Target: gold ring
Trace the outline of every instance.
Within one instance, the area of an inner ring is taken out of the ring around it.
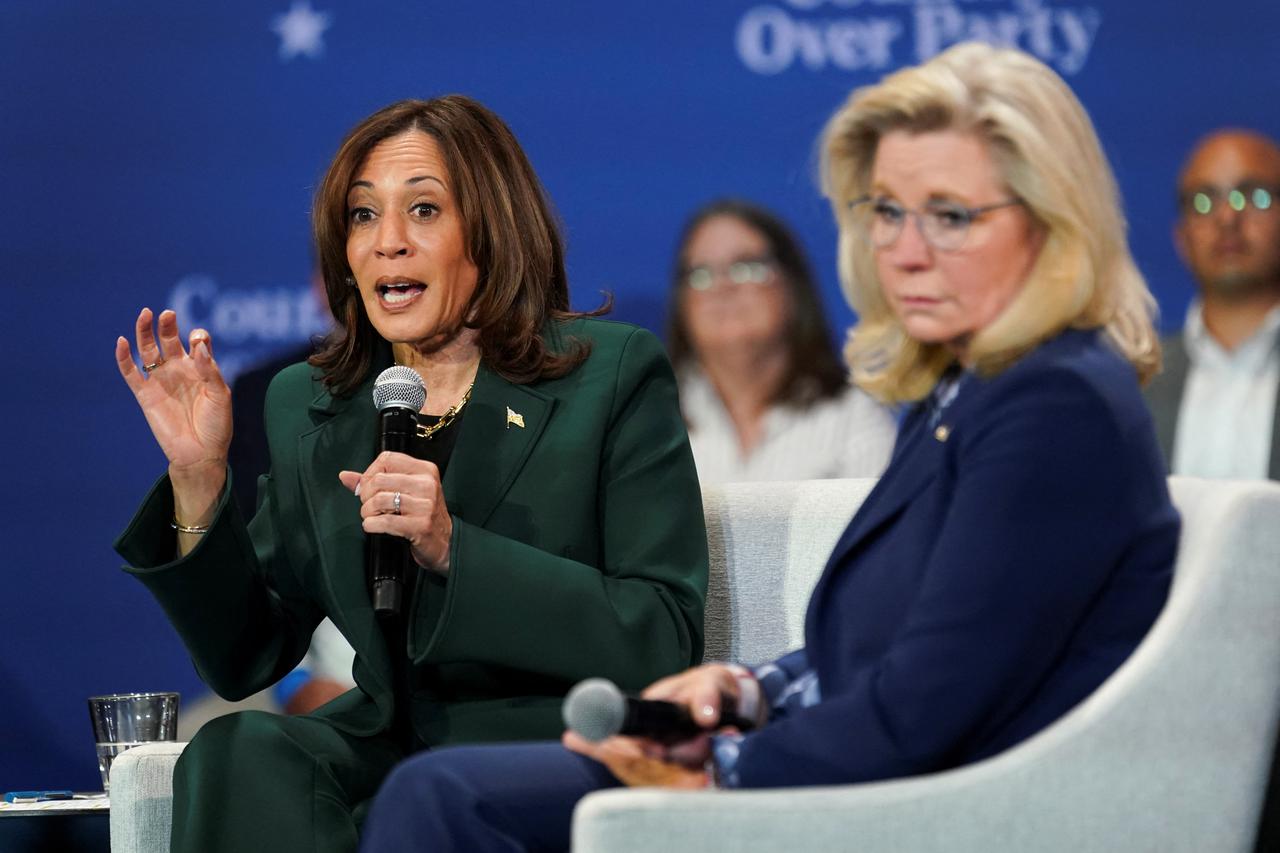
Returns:
[[[160,366],[165,363],[165,359],[161,358],[156,361],[143,365],[142,370],[149,374]]]

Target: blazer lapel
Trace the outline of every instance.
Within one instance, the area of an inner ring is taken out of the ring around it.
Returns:
[[[895,447],[891,463],[837,542],[828,561],[828,569],[840,562],[847,553],[894,515],[937,475],[937,456],[941,448],[920,447],[924,444],[940,445],[928,425],[928,407],[919,405],[904,421],[900,439]]]
[[[336,483],[339,470],[364,471],[376,453],[376,421],[370,398],[376,368],[365,383],[348,398],[335,399],[323,391],[310,406],[315,428],[299,436],[299,478],[316,538],[322,580],[335,609],[334,619],[380,680],[389,678],[390,663],[371,604],[365,574],[365,535],[361,527],[357,499]],[[532,388],[509,384],[481,364],[463,424],[442,484],[450,511],[472,523],[483,525],[510,487],[549,421],[555,400]]]
[[[390,663],[370,601],[365,572],[365,535],[361,527],[358,500],[336,481],[339,470],[363,471],[372,462],[376,444],[374,406],[359,404],[370,399],[372,377],[348,398],[335,399],[324,391],[311,403],[311,413],[318,426],[299,437],[299,478],[316,538],[321,577],[336,612],[330,616],[370,665],[369,669],[383,679],[390,673]]]
[[[484,525],[512,484],[547,425],[554,409],[555,399],[531,387],[509,383],[481,363],[460,433],[444,478],[443,487],[449,509],[455,515],[477,525]]]
[[[806,618],[806,633],[815,627],[818,609],[835,574],[846,566],[848,556],[889,522],[937,476],[942,462],[945,444],[950,438],[952,425],[963,408],[964,394],[946,410],[946,414],[937,425],[930,423],[930,407],[926,402],[915,406],[903,421],[889,466],[837,542],[811,595]]]

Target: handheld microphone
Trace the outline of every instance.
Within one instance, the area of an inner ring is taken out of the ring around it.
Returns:
[[[567,727],[589,741],[598,742],[614,735],[626,735],[642,737],[667,745],[683,742],[720,727],[732,726],[746,732],[754,727],[753,722],[738,716],[733,708],[733,698],[722,695],[720,718],[711,729],[699,725],[684,706],[666,701],[640,699],[626,696],[611,682],[601,677],[581,681],[568,693],[562,707],[562,717]]]
[[[374,382],[373,397],[378,413],[378,452],[389,451],[408,453],[417,427],[417,414],[425,403],[426,391],[419,374],[410,367],[397,365],[381,372]],[[389,534],[372,534],[369,538],[367,568],[374,610],[379,616],[398,615],[401,611],[403,583],[409,562],[408,541]]]

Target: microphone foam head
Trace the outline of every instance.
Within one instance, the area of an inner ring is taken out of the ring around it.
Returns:
[[[415,412],[419,412],[425,403],[426,391],[420,375],[410,366],[396,365],[386,369],[379,374],[374,383],[373,396],[375,407],[380,411],[390,407],[408,408]]]
[[[611,682],[602,678],[592,678],[580,682],[567,695],[562,708],[562,716],[567,727],[589,741],[598,742],[618,733],[623,725],[626,713],[626,705],[623,693]]]

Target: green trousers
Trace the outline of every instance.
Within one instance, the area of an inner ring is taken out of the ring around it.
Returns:
[[[389,735],[358,737],[341,732],[321,718],[307,716],[293,717],[249,710],[214,719],[201,728],[179,758],[174,777],[174,811],[171,847],[173,853],[262,851],[266,853],[350,853],[358,848],[358,831],[369,802],[392,767],[406,756]]]

